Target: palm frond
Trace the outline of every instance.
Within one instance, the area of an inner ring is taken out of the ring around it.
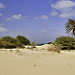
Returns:
[[[72,31],[75,36],[75,19],[68,19],[68,21],[65,25],[66,31],[66,33],[68,33]]]

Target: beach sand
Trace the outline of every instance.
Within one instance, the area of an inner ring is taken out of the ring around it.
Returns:
[[[22,52],[18,53],[19,54],[12,52],[14,51],[0,51],[0,75],[75,75],[75,51],[71,52],[66,52],[65,50],[65,53],[59,53],[61,54],[56,53],[41,51],[43,52],[37,51],[24,51],[24,53],[22,49]]]

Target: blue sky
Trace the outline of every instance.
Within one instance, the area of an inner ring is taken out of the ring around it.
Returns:
[[[22,35],[26,37],[31,41],[35,41],[37,43],[46,43],[52,41],[52,42],[56,39],[57,38],[55,37],[70,35],[65,33],[65,24],[69,18],[74,18],[75,16],[75,1],[73,0],[0,0],[0,37],[5,36],[9,36],[16,37],[18,35]]]

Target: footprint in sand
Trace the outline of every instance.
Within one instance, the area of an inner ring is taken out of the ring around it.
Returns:
[[[33,67],[36,67],[36,64],[34,64]]]

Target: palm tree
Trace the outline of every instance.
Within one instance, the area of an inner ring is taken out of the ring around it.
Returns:
[[[75,35],[75,19],[68,19],[68,21],[65,25],[67,26],[65,26],[66,30],[66,33],[70,33],[72,30],[72,34]]]

